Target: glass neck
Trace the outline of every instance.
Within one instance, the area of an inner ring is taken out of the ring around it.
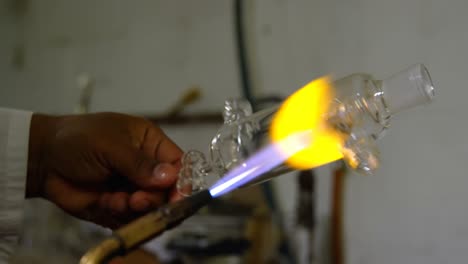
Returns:
[[[383,80],[380,85],[380,89],[383,95],[386,107],[391,114],[395,114],[414,107],[428,103],[435,97],[434,89],[432,81],[428,71],[424,65],[420,64],[416,64]]]

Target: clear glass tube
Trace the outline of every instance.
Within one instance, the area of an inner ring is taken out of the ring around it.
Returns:
[[[379,166],[379,152],[375,141],[383,136],[389,126],[392,115],[408,109],[431,101],[434,96],[434,90],[431,79],[427,70],[421,63],[410,67],[384,80],[376,80],[367,74],[353,74],[334,82],[335,94],[332,104],[325,118],[329,124],[347,136],[341,150],[346,163],[351,169],[363,174],[372,174]],[[208,160],[201,152],[194,150],[188,151],[183,157],[183,165],[177,185],[178,190],[183,194],[189,195],[193,191],[198,191],[209,187],[218,178],[233,168],[241,164],[249,157],[269,143],[269,128],[273,117],[280,105],[274,106],[252,114],[252,109],[248,102],[241,100],[231,100],[225,101],[224,112],[224,124],[213,138],[209,147],[210,155]],[[258,177],[254,182],[246,184],[249,185],[264,181],[292,170],[284,164]]]

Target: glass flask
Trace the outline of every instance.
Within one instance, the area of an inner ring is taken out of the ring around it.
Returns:
[[[382,137],[390,125],[391,117],[400,112],[431,101],[434,96],[434,88],[429,74],[425,66],[421,64],[416,64],[383,80],[376,80],[369,74],[353,74],[333,82],[334,92],[334,97],[328,112],[324,118],[328,124],[346,136],[341,149],[343,159],[349,168],[361,174],[373,174],[379,166],[379,152],[375,142]],[[208,188],[217,179],[233,168],[243,163],[246,159],[269,143],[269,129],[272,118],[281,104],[253,113],[252,108],[247,101],[239,99],[230,99],[225,102],[223,114],[224,124],[213,138],[209,147],[209,159],[202,152],[195,150],[188,151],[183,157],[182,162],[183,166],[180,172],[177,188],[184,196]],[[252,185],[293,170],[283,163],[274,169],[266,173],[245,185]]]

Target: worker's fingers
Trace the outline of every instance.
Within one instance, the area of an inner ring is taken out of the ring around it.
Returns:
[[[125,264],[125,261],[123,257],[116,257],[109,261],[109,264]]]
[[[131,194],[124,192],[114,192],[112,193],[103,193],[100,198],[98,203],[97,210],[94,210],[94,218],[99,219],[99,222],[105,224],[109,227],[113,228],[117,228],[122,225],[127,223],[139,216],[135,211],[131,209],[130,200]]]
[[[97,191],[89,189],[79,187],[69,182],[65,179],[56,175],[50,174],[46,182],[45,187],[46,198],[51,201],[55,203],[60,207],[68,212],[73,214],[77,214],[89,205],[94,203],[98,200],[100,195]]]
[[[113,229],[116,229],[129,222],[131,219],[128,213],[119,214],[112,212],[108,205],[104,206],[100,201],[99,204],[91,205],[84,211],[77,215],[78,217],[88,221],[91,221],[99,225]],[[108,197],[111,198],[112,194],[108,192]]]
[[[137,186],[144,189],[164,189],[174,184],[177,179],[177,170],[173,165],[164,163],[158,164],[154,158],[148,156],[141,150],[128,145],[120,146],[115,147],[109,154],[109,161],[112,167],[120,174],[127,178]]]
[[[128,200],[124,193],[115,195],[112,193],[102,193],[75,185],[58,176],[52,175],[48,179],[46,184],[47,192],[47,198],[69,213],[84,220],[91,221],[100,225],[112,228],[117,228],[123,224],[128,218],[127,213],[125,213],[126,200]]]
[[[156,158],[159,162],[173,163],[173,164],[178,162],[182,159],[183,152],[174,142],[167,137],[165,137],[160,143],[157,148],[155,152]]]
[[[169,187],[173,185],[174,185],[178,178],[178,170],[174,165],[167,163],[160,163],[154,168],[153,175],[154,178],[152,180],[153,184],[162,187]]]
[[[169,202],[175,202],[180,200],[188,196],[190,196],[192,190],[191,189],[191,185],[188,185],[179,190],[177,188],[173,188],[170,193],[169,196]]]
[[[130,208],[134,211],[139,212],[143,212],[148,210],[157,208],[165,203],[165,193],[153,192],[137,191],[130,196],[129,205]]]
[[[104,210],[108,210],[106,209],[109,208],[110,201],[111,199],[112,193],[104,192],[106,193],[102,193],[99,199],[98,204],[98,208],[100,208]]]
[[[129,201],[129,194],[125,192],[115,192],[110,195],[110,197],[107,202],[107,209],[115,215],[119,215],[126,214],[128,213],[129,205],[128,207]]]
[[[150,126],[147,130],[142,144],[142,148],[145,153],[149,156],[155,158],[159,162],[166,163],[170,163],[174,164],[180,160],[183,154],[183,151],[168,137],[166,135],[159,127],[155,126]]]

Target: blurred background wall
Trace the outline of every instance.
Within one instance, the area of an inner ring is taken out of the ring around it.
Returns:
[[[437,94],[435,103],[429,107],[422,107],[395,118],[388,135],[380,142],[383,164],[379,172],[373,177],[349,176],[346,188],[346,221],[347,263],[465,263],[468,258],[468,162],[468,149],[466,115],[468,56],[467,1],[459,0],[345,0],[254,0],[246,5],[249,50],[256,94],[289,94],[311,79],[329,73],[338,78],[354,72],[367,72],[383,78],[413,63],[425,63],[432,75]],[[73,112],[78,99],[77,76],[86,73],[96,81],[90,107],[90,111],[116,111],[134,114],[158,114],[168,109],[186,89],[198,85],[203,93],[202,100],[190,107],[189,111],[220,110],[225,98],[239,96],[240,92],[232,20],[232,2],[227,0],[115,1],[1,0],[0,8],[0,105],[57,114]],[[192,127],[189,132],[169,127],[166,132],[185,148],[206,149],[216,127]],[[295,184],[291,177],[284,176],[276,180],[276,194],[286,215],[295,209]],[[320,219],[327,214],[328,179],[322,176],[319,180]]]

